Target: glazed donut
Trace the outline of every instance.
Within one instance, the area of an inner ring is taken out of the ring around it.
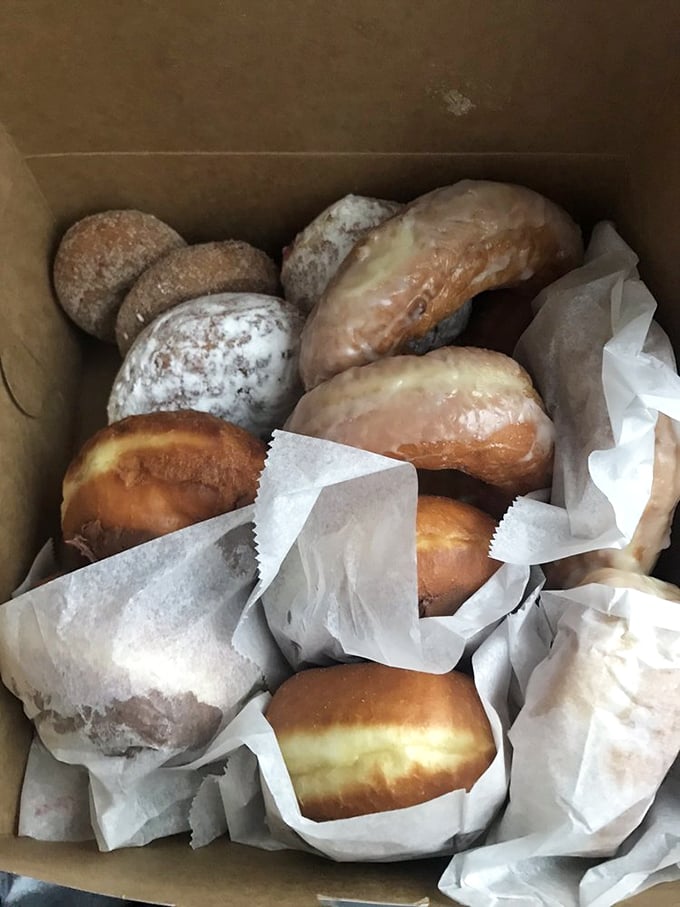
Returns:
[[[613,568],[604,567],[594,570],[581,578],[578,585],[599,584],[614,588],[632,589],[669,601],[680,602],[680,589],[675,585],[646,575]]]
[[[71,463],[64,478],[61,516],[63,539],[91,560],[98,560],[152,539],[254,502],[265,457],[264,444],[244,430],[205,413],[177,411],[132,416],[101,430],[90,439]]]
[[[408,807],[456,790],[470,790],[494,759],[496,749],[488,720],[472,679],[458,672],[437,675],[393,668],[369,662],[306,670],[291,677],[276,692],[265,715],[276,736],[303,815],[320,822]]]
[[[255,294],[219,294],[184,303],[162,314],[141,333],[130,350],[114,382],[108,405],[109,422],[117,421],[128,415],[161,410],[189,409],[207,412],[234,423],[263,438],[283,424],[301,394],[298,375],[299,340],[304,318],[293,305],[277,298]]]
[[[527,188],[499,183],[464,181],[422,196],[393,218],[372,231],[355,245],[309,318],[302,336],[300,363],[302,381],[307,390],[349,368],[405,351],[405,345],[421,338],[475,295],[493,288],[514,286],[530,279],[535,289],[546,285],[579,264],[582,258],[582,241],[579,229],[561,208]]]
[[[349,194],[326,208],[302,231],[298,234],[292,244],[284,250],[281,277],[285,298],[296,305],[306,314],[310,312],[324,291],[340,265],[356,243],[367,231],[379,225],[402,209],[404,205],[394,202]]]
[[[115,332],[119,351],[124,355],[145,326],[163,312],[189,300],[223,292],[246,292],[269,295],[277,294],[279,287],[278,271],[273,261],[263,252],[243,242],[227,241],[208,243],[177,249],[150,266],[137,280],[124,299],[117,316]]]
[[[489,549],[497,524],[491,517],[472,506],[443,497],[420,495],[418,499],[416,523],[416,544],[419,612],[421,617],[444,616],[451,615],[494,574],[501,564],[488,556]]]
[[[547,581],[547,588],[560,589],[572,588],[583,583],[583,578],[597,570],[608,568],[628,574],[636,573],[645,575],[651,573],[662,550],[667,546],[674,514],[680,498],[680,443],[674,421],[664,414],[660,413],[657,420],[655,435],[655,454],[652,487],[649,500],[643,512],[630,543],[623,549],[602,549],[572,556],[543,566]]]
[[[503,354],[471,348],[447,347],[423,355],[393,357],[341,373],[303,396],[285,426],[289,431],[330,440],[410,462],[419,469],[457,469],[515,495],[550,486],[553,455],[553,426],[527,374],[519,364]]]
[[[115,210],[89,216],[74,224],[63,237],[54,261],[53,277],[56,294],[62,307],[72,320],[86,332],[104,341],[114,342],[116,316],[126,293],[144,270],[160,258],[185,245],[184,240],[170,227],[152,215],[134,210]]]

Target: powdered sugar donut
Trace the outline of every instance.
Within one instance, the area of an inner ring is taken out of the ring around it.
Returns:
[[[281,426],[299,398],[301,391],[298,374],[299,339],[304,319],[295,306],[275,297],[244,293],[224,293],[186,302],[163,314],[145,329],[132,346],[114,382],[108,405],[108,422],[115,422],[129,415],[165,410],[191,409],[211,413],[232,422],[261,437],[266,437],[274,429]]]
[[[295,239],[291,246],[284,250],[281,277],[285,298],[296,305],[305,313],[309,313],[325,290],[340,265],[356,243],[368,230],[378,226],[401,210],[404,206],[399,203],[350,194],[331,205],[315,218]]]

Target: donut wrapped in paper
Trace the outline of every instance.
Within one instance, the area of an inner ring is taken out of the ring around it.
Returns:
[[[519,343],[515,354],[531,374],[553,421],[558,442],[549,502],[534,496],[519,498],[501,521],[491,550],[494,558],[515,563],[546,564],[549,584],[559,589],[577,585],[591,570],[608,567],[649,574],[661,550],[668,546],[671,520],[680,495],[680,383],[670,342],[653,317],[657,305],[636,271],[637,257],[608,223],[596,225],[583,267],[556,281],[535,299],[536,316]]]
[[[462,904],[478,907],[512,896],[536,907],[604,907],[643,887],[645,879],[671,863],[677,851],[677,836],[667,836],[668,810],[674,810],[676,826],[679,801],[667,784],[655,815],[654,800],[680,749],[680,704],[676,693],[680,663],[680,588],[639,575],[607,568],[586,577],[583,585],[570,590],[541,593],[541,605],[556,632],[551,650],[529,677],[524,704],[509,733],[513,751],[509,805],[484,847],[456,856],[440,882],[442,891]],[[625,882],[626,859],[638,846],[636,877]],[[611,864],[573,861],[572,857],[611,858]]]
[[[436,673],[452,670],[468,648],[489,634],[501,619],[517,607],[529,591],[530,569],[522,566],[504,564],[450,616],[419,618],[416,548],[417,475],[412,465],[332,442],[285,432],[275,432],[261,479],[255,506],[255,531],[260,579],[239,621],[234,640],[236,645],[257,662],[258,654],[249,637],[249,622],[263,610],[268,626],[293,669],[361,658],[393,666]]]
[[[187,829],[189,804],[196,791],[197,781],[162,775],[163,766],[185,762],[201,753],[250,696],[266,686],[265,672],[274,677],[281,658],[265,629],[260,635],[259,666],[232,647],[232,633],[256,578],[250,507],[199,524],[100,562],[26,592],[0,608],[0,666],[3,682],[21,701],[45,748],[61,762],[86,768],[89,776],[93,827],[101,849],[111,849]],[[153,833],[139,834],[149,822]]]

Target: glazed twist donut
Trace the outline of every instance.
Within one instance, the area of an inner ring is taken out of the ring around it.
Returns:
[[[578,265],[582,257],[582,242],[579,228],[561,208],[528,188],[491,182],[463,181],[420,197],[397,215],[371,231],[352,249],[310,316],[302,335],[300,370],[306,390],[347,369],[399,353],[461,307],[468,300],[485,290],[513,286],[531,280],[536,291]]]
[[[410,462],[422,469],[457,469],[516,495],[549,486],[553,455],[553,426],[526,372],[518,363],[501,353],[466,347],[446,347],[421,356],[396,356],[343,372],[303,396],[285,426],[289,431],[330,440]]]

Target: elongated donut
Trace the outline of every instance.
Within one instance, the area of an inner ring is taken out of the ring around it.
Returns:
[[[527,188],[499,183],[463,181],[420,197],[402,212],[371,231],[354,246],[308,319],[302,337],[300,368],[306,390],[347,369],[399,353],[461,307],[469,299],[486,290],[517,285],[530,280],[537,291],[580,263],[583,250],[580,229],[560,207]]]
[[[421,356],[398,356],[346,371],[303,395],[285,426],[289,431],[330,440],[410,462],[420,469],[457,469],[516,495],[549,486],[552,467],[554,429],[526,372],[517,362],[500,353],[467,347],[446,347]]]
[[[566,589],[582,584],[585,576],[595,571],[608,569],[644,575],[651,573],[661,552],[668,544],[673,517],[680,498],[680,439],[672,419],[660,413],[657,420],[655,435],[655,448],[653,478],[650,496],[630,543],[623,549],[602,549],[571,556],[544,566],[548,588]]]

